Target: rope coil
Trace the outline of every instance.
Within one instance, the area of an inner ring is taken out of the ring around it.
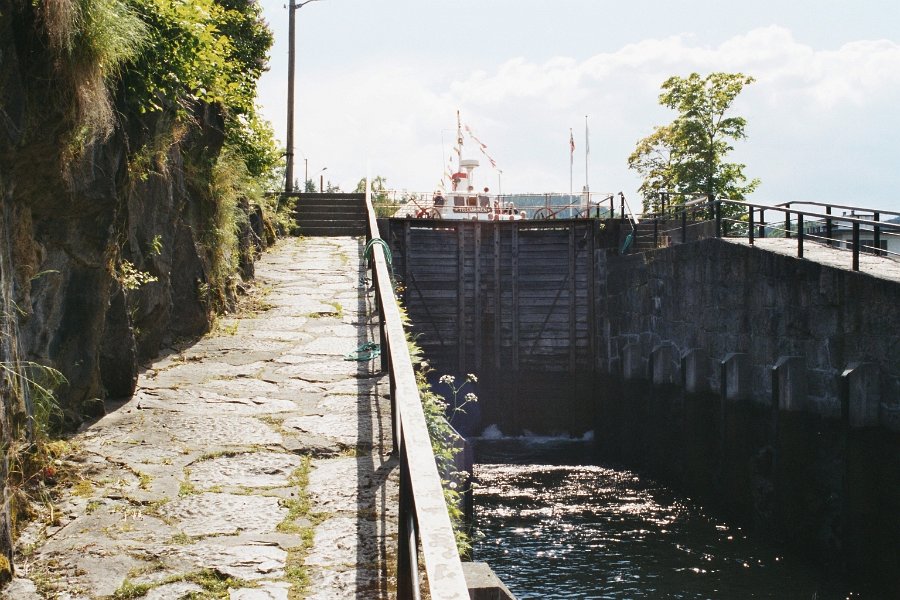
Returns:
[[[380,345],[373,342],[366,342],[353,351],[347,354],[344,359],[346,361],[357,361],[361,362],[371,360],[380,356],[381,352]]]

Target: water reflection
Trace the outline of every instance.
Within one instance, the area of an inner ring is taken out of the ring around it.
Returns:
[[[822,575],[766,546],[749,538],[743,530],[715,520],[688,499],[675,496],[670,490],[632,472],[590,464],[591,444],[558,440],[479,440],[476,449],[477,463],[475,560],[488,562],[517,597],[551,599],[606,598],[845,598],[838,585],[820,582]],[[555,464],[528,464],[552,457]]]

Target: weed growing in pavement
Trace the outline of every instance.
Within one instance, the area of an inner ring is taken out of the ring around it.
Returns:
[[[179,490],[179,497],[183,497],[200,493],[196,486],[190,481],[191,470],[187,467],[183,468],[184,480],[180,481]]]
[[[80,479],[72,488],[72,494],[78,497],[87,498],[93,496],[94,492],[94,485],[89,479]]]
[[[127,579],[122,584],[111,596],[111,600],[131,600],[145,596],[149,592],[154,589],[171,583],[184,582],[193,583],[203,588],[204,592],[201,596],[190,595],[190,597],[217,599],[224,599],[230,597],[230,590],[241,588],[254,588],[258,587],[256,583],[229,576],[216,570],[205,569],[188,573],[174,575],[153,583],[141,583],[137,584]]]
[[[299,467],[295,470],[290,479],[290,484],[296,494],[291,498],[283,501],[282,505],[288,508],[288,514],[277,528],[279,532],[297,534],[301,540],[300,545],[288,549],[285,570],[286,579],[292,584],[288,596],[289,600],[301,600],[310,586],[309,573],[304,561],[313,543],[314,527],[330,516],[324,513],[312,513],[311,502],[307,490],[311,460],[310,455],[305,455]]]
[[[337,301],[325,302],[325,303],[334,309],[330,311],[319,311],[308,313],[306,316],[311,319],[327,318],[327,317],[339,319],[343,319],[344,315],[344,309],[341,303]]]
[[[172,545],[190,545],[195,543],[195,539],[189,535],[183,532],[179,532],[171,537],[165,544]]]
[[[140,471],[134,471],[138,475],[139,481],[139,487],[144,490],[148,490],[152,482],[152,476],[144,472]]]

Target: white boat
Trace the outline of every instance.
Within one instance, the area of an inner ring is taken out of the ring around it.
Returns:
[[[431,219],[499,221],[511,221],[527,219],[536,220],[567,218],[582,218],[599,217],[601,212],[600,203],[611,200],[611,194],[593,194],[586,192],[579,194],[561,194],[553,193],[500,195],[491,193],[488,187],[479,188],[475,173],[480,164],[478,159],[462,158],[464,148],[463,127],[457,110],[457,144],[454,150],[457,158],[454,172],[449,176],[450,184],[449,191],[444,186],[432,193],[430,199],[423,193],[398,212],[397,216]],[[486,147],[472,135],[467,126],[467,131],[483,152]],[[493,160],[485,153],[492,165]]]

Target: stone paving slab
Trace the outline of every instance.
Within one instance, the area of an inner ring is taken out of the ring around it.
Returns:
[[[149,600],[226,597],[235,600],[292,600],[298,598],[390,598],[395,583],[390,578],[396,541],[397,468],[390,456],[390,407],[387,382],[377,361],[345,361],[344,356],[375,337],[361,258],[363,241],[357,238],[314,238],[284,240],[257,262],[255,312],[222,317],[211,334],[188,348],[170,352],[145,370],[132,399],[73,438],[77,452],[70,466],[78,483],[63,491],[51,518],[33,522],[20,537],[16,566],[17,578],[1,595],[10,600],[111,598],[116,593]],[[310,586],[301,590],[297,568],[306,568]],[[210,591],[228,577],[227,590]]]

